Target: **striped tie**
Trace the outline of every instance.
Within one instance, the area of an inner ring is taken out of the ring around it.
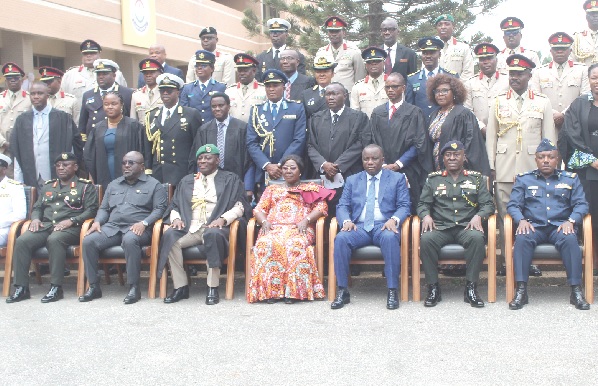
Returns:
[[[217,146],[219,150],[220,153],[219,158],[219,166],[220,168],[224,168],[225,145],[225,138],[224,131],[225,123],[223,122],[219,122],[218,124],[217,141]]]

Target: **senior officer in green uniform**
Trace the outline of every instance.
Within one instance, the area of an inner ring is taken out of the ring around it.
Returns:
[[[30,298],[29,281],[29,268],[33,253],[39,248],[46,246],[49,253],[51,280],[51,289],[41,300],[42,303],[56,302],[64,297],[62,287],[66,255],[68,246],[79,244],[80,233],[83,222],[95,216],[98,208],[98,202],[96,188],[89,180],[82,179],[77,177],[78,163],[76,156],[72,153],[63,153],[54,160],[58,179],[48,180],[40,191],[38,200],[34,205],[28,230],[18,238],[15,244],[13,258],[14,262],[15,288],[14,294],[7,299],[6,303],[13,303]]]
[[[571,287],[570,303],[580,310],[589,310],[590,306],[584,298],[581,290],[582,270],[582,256],[578,241],[576,225],[582,222],[589,209],[581,182],[575,173],[556,169],[559,162],[559,153],[554,143],[545,137],[537,148],[535,158],[537,169],[517,175],[507,207],[508,213],[513,217],[513,223],[518,225],[516,232],[513,258],[517,291],[509,306],[510,310],[518,310],[528,303],[527,284],[529,277],[529,270],[536,245],[544,243],[554,244],[561,256],[566,270],[568,283]]]
[[[464,170],[463,166],[465,159],[464,145],[459,141],[450,141],[443,146],[441,152],[446,170],[429,174],[421,194],[416,213],[422,220],[422,231],[420,247],[422,263],[428,285],[428,293],[424,303],[425,307],[434,307],[441,299],[441,292],[438,282],[438,258],[441,248],[450,243],[459,243],[465,248],[466,272],[467,283],[464,294],[464,301],[474,307],[483,307],[484,303],[477,292],[477,283],[483,260],[486,254],[484,233],[481,222],[494,213],[494,205],[487,187],[487,180],[478,172]]]

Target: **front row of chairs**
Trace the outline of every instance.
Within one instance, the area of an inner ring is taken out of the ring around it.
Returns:
[[[410,250],[411,258],[413,301],[421,301],[420,266],[420,219],[415,215],[403,222],[401,229],[401,301],[408,301]],[[257,236],[257,225],[255,219],[251,219],[244,230],[244,221],[236,221],[231,224],[228,256],[224,262],[227,266],[226,293],[225,298],[229,300],[234,296],[234,279],[236,258],[240,249],[239,242],[247,233],[246,254],[246,292],[248,288],[252,256],[251,251]],[[334,272],[334,240],[339,230],[336,218],[331,218],[327,240],[325,236],[325,218],[321,216],[316,225],[316,237],[315,256],[320,278],[323,283],[325,243],[328,243],[328,298],[332,301],[335,295],[336,279]],[[580,232],[582,239],[580,246],[583,255],[585,295],[587,301],[593,304],[593,254],[591,216],[587,215],[584,219]],[[168,227],[159,220],[153,227],[151,245],[144,247],[145,257],[141,263],[149,265],[149,275],[148,298],[155,298],[157,281],[157,267],[160,237]],[[484,262],[488,267],[488,302],[496,302],[496,214],[487,220],[487,253]],[[9,234],[7,247],[0,248],[0,263],[4,263],[5,272],[2,296],[9,296],[12,267],[12,257],[14,245],[17,237],[28,229],[30,218],[12,224]],[[513,262],[514,229],[511,217],[507,215],[505,219],[505,255],[507,272],[506,283],[506,302],[513,298],[515,288]],[[82,253],[82,239],[94,220],[90,219],[83,224],[81,231],[80,244],[69,247],[67,264],[78,264],[77,295],[81,296],[85,290],[85,282]],[[120,246],[108,248],[102,253],[99,263],[104,265],[106,281],[109,285],[110,279],[108,265],[117,264],[120,284],[125,285],[120,268],[125,263],[124,252]],[[384,264],[380,249],[374,246],[367,246],[353,252],[351,264]],[[549,244],[537,245],[532,264],[562,264],[560,255],[554,246]],[[441,249],[440,260],[441,264],[464,264],[463,247],[457,244],[450,244]],[[202,246],[183,248],[184,264],[206,264],[207,258]],[[48,250],[44,247],[36,251],[32,259],[36,268],[37,282],[42,284],[37,265],[48,261]],[[36,198],[36,188],[25,187],[29,217]],[[166,269],[160,281],[160,298],[166,298],[168,281]],[[173,186],[165,184],[170,201],[174,190]],[[100,186],[95,186],[98,190],[98,198],[101,202],[103,192]]]

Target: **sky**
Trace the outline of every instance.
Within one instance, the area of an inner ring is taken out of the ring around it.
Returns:
[[[571,35],[588,27],[585,18],[585,12],[582,7],[584,0],[506,0],[490,14],[478,17],[478,20],[463,33],[462,38],[466,40],[477,31],[481,31],[493,38],[493,43],[501,49],[505,47],[502,37],[503,33],[500,27],[500,23],[504,18],[514,16],[522,20],[525,27],[522,31],[523,36],[521,45],[525,48],[540,51],[545,55],[549,55],[548,37],[555,32],[565,32]]]

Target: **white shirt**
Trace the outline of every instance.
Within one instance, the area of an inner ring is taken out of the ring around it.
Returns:
[[[439,72],[439,67],[436,67],[435,69],[431,71],[433,76],[437,75]],[[426,79],[427,78],[431,77],[429,75],[428,77],[429,72],[427,68],[424,67],[423,69],[425,72]]]
[[[272,56],[274,60],[276,54],[276,50],[280,51],[279,52],[278,55],[280,58],[280,53],[285,50],[286,50],[286,43],[279,48],[272,47]]]
[[[226,134],[228,126],[230,122],[230,115],[226,115],[228,116],[222,121],[218,121],[216,118],[216,127],[218,128],[221,123],[224,123],[223,130],[224,138],[226,138]]]
[[[340,117],[344,110],[345,106],[343,105],[340,110],[336,111],[338,112],[332,112],[334,111],[330,110],[330,113],[332,121],[334,121],[334,115],[338,115],[340,120]]]
[[[163,106],[162,110],[162,115],[161,122],[162,126],[164,126],[167,115],[168,115],[167,112],[170,112],[170,117],[172,117],[173,116],[178,105],[178,103],[171,108],[170,109],[165,106]]]
[[[395,44],[389,47],[389,46],[384,45],[384,49],[390,57],[391,62],[391,66],[394,67],[396,56],[396,55],[398,44],[396,41]],[[388,51],[390,48],[390,52]]]

